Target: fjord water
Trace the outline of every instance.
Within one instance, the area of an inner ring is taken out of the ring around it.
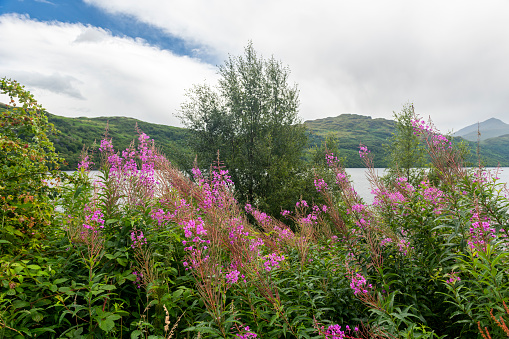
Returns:
[[[374,197],[371,193],[372,189],[366,177],[367,170],[364,168],[345,168],[346,172],[350,175],[350,179],[353,183],[354,188],[359,195],[359,196],[363,198],[366,203],[370,204],[374,201]],[[500,179],[499,182],[504,183],[509,183],[509,167],[502,167],[498,169],[497,176]],[[375,168],[376,173],[381,176],[385,174],[386,168]],[[497,170],[497,168],[485,168],[493,173]]]

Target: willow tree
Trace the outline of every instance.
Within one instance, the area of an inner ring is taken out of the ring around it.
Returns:
[[[196,85],[187,92],[187,101],[183,103],[177,115],[190,132],[190,145],[197,155],[202,166],[212,163],[216,160],[218,150],[220,159],[230,171],[240,201],[254,203],[266,207],[282,199],[281,195],[286,194],[291,181],[301,169],[303,152],[307,142],[305,128],[298,119],[299,98],[297,85],[289,83],[290,70],[272,57],[267,59],[257,55],[251,43],[246,47],[243,55],[235,57],[230,56],[218,70],[220,77],[217,86]]]

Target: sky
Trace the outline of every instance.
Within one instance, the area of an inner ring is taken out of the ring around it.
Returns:
[[[300,91],[300,116],[303,121],[351,113],[390,119],[408,103],[413,103],[417,114],[425,118],[430,117],[440,131],[449,132],[495,117],[509,124],[509,0],[474,1],[470,0],[326,0],[143,0],[0,0],[0,76],[15,79],[24,85],[49,112],[64,116],[127,116],[150,122],[175,126],[183,126],[175,114],[186,99],[185,94],[194,84],[218,84],[217,68],[230,56],[242,55],[246,45],[251,41],[256,51],[265,58],[273,56],[289,68],[291,84],[296,83]],[[0,96],[0,102],[7,102],[5,96]]]

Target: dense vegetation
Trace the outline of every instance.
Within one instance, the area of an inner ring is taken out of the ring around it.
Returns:
[[[508,337],[509,308],[508,245],[509,204],[507,188],[497,182],[496,175],[480,167],[470,171],[461,166],[462,156],[444,136],[414,115],[411,123],[427,152],[433,176],[412,184],[403,176],[388,182],[369,172],[376,199],[372,205],[365,204],[352,188],[340,160],[330,153],[325,156],[326,177],[315,176],[312,184],[324,201],[318,204],[299,199],[294,208],[281,212],[291,223],[291,227],[248,204],[240,206],[228,170],[217,163],[206,172],[194,167],[192,178],[186,176],[161,155],[147,135],[141,132],[130,149],[117,153],[109,136],[103,137],[98,148],[101,177],[95,180],[87,175],[91,159],[84,151],[78,171],[69,177],[58,171],[60,160],[46,137],[53,129],[31,95],[13,81],[1,79],[1,91],[14,98],[7,110],[2,111],[0,199],[0,337],[119,338],[486,338]],[[362,144],[357,154],[368,169],[373,169],[373,153]]]

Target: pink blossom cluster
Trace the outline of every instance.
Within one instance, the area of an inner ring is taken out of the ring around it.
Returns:
[[[298,220],[299,224],[304,224],[309,225],[314,224],[318,224],[319,216],[322,213],[326,213],[327,209],[327,205],[322,205],[322,208],[317,205],[313,205],[312,210],[311,214],[310,212],[306,217],[299,218]]]
[[[133,230],[130,235],[132,243],[131,246],[131,248],[136,248],[134,247],[142,248],[140,247],[147,244],[147,240],[142,231],[140,230]]]
[[[410,244],[408,240],[403,238],[399,240],[397,244],[399,250],[402,254],[406,256],[407,255],[410,248]]]
[[[355,214],[356,218],[355,223],[355,225],[361,229],[366,229],[371,224],[370,220],[369,216],[368,218],[369,213],[367,209],[367,205],[366,205],[358,203],[357,204],[353,204],[350,208],[347,209],[347,214]],[[355,232],[355,228],[353,231]]]
[[[246,204],[245,207],[245,211],[253,216],[255,219],[262,227],[268,225],[271,221],[271,217],[265,213],[257,210],[252,207],[251,204]]]
[[[281,213],[282,216],[289,216],[293,213],[291,211],[287,210],[283,210]]]
[[[349,183],[347,174],[343,171],[336,173],[336,184],[341,185],[347,184]]]
[[[87,171],[89,170],[91,164],[93,164],[93,163],[90,159],[88,154],[84,154],[81,159],[81,160],[78,164],[78,170],[82,170]]]
[[[367,206],[363,204],[353,204],[350,209],[347,210],[347,213],[355,212],[359,213],[363,213]]]
[[[490,224],[490,220],[485,217],[480,216],[478,212],[473,212],[471,220],[472,223],[470,229],[469,228],[470,238],[468,244],[472,250],[477,248],[485,251],[486,246],[490,241],[492,239],[496,237],[495,232],[497,231]]]
[[[174,221],[180,213],[187,214],[193,207],[184,199],[180,199],[172,202],[171,211],[166,211],[160,208],[156,210],[156,209],[152,210],[150,215],[152,219],[156,221],[160,227],[161,226],[164,225],[171,221]],[[166,203],[165,201],[161,200],[161,203]]]
[[[302,201],[298,201],[296,204],[296,207],[299,208],[303,208],[308,207],[308,203],[304,200],[300,200]]]
[[[375,195],[373,206],[385,206],[395,212],[400,210],[403,204],[407,201],[407,197],[413,195],[415,188],[409,183],[407,177],[400,177],[396,179],[395,184],[396,190],[391,192],[385,189],[374,188],[371,193]]]
[[[210,240],[206,240],[201,237],[207,235],[207,230],[205,229],[203,220],[199,217],[195,219],[191,219],[186,222],[182,222],[183,227],[185,236],[188,240],[181,241],[185,247],[184,250],[188,252],[188,257],[189,261],[184,261],[183,264],[186,268],[187,271],[190,268],[197,268],[201,262],[207,261],[209,257],[206,253],[208,246],[206,245],[210,244]]]
[[[201,171],[197,168],[192,169],[193,176],[199,187],[203,189],[205,196],[204,200],[199,204],[201,208],[205,210],[213,207],[220,208],[224,208],[226,203],[235,201],[233,197],[229,194],[234,185],[229,175],[227,170],[213,170],[211,173],[211,177],[210,181],[206,181]]]
[[[429,181],[422,181],[419,186],[419,188],[421,195],[428,204],[430,206],[433,208],[433,213],[437,215],[441,214],[445,206],[446,202],[446,198],[444,192],[437,188],[430,185]]]
[[[257,334],[251,331],[249,327],[250,326],[246,326],[241,333],[235,334],[235,338],[238,339],[247,339],[256,338],[257,336]]]
[[[375,195],[373,205],[376,206],[388,206],[391,210],[396,211],[400,208],[402,204],[406,202],[406,198],[400,191],[390,192],[376,188],[372,190],[371,194]]]
[[[344,169],[341,164],[341,161],[336,157],[335,157],[333,153],[327,153],[326,156],[326,160],[329,167],[333,169],[336,174],[336,184],[343,186],[348,185],[349,183],[348,177]]]
[[[279,255],[276,253],[271,253],[271,254],[264,256],[264,260],[267,260],[263,262],[264,268],[267,272],[280,267],[280,262],[286,259],[283,255]]]
[[[126,204],[133,206],[145,204],[148,198],[154,197],[156,187],[159,183],[156,180],[155,163],[162,157],[154,152],[150,144],[152,142],[146,134],[140,133],[138,140],[139,141],[137,150],[132,147],[128,148],[121,152],[121,156],[114,151],[111,139],[104,138],[101,142],[99,149],[108,162],[109,168],[109,179],[116,185],[120,195],[127,198]],[[140,167],[137,166],[140,161]]]
[[[133,271],[132,274],[136,276],[136,280],[132,282],[137,286],[138,289],[141,288],[141,284],[143,279],[143,273],[135,271]]]
[[[195,235],[199,236],[200,235],[207,235],[207,231],[204,226],[204,222],[201,217],[197,217],[199,218],[189,220],[185,223],[184,224],[184,233],[186,238],[190,238],[194,236]]]
[[[395,184],[398,188],[399,190],[403,191],[407,194],[409,194],[415,191],[415,188],[409,183],[408,182],[408,178],[404,177],[400,177],[396,179]]]
[[[367,294],[368,292],[367,288],[372,288],[372,284],[368,284],[366,278],[357,272],[355,275],[352,275],[351,280],[350,286],[354,291],[354,295],[361,294]]]
[[[361,229],[365,229],[369,227],[371,223],[370,220],[363,217],[362,217],[355,221],[355,225],[359,227]]]
[[[457,273],[453,271],[449,276],[449,278],[446,282],[447,284],[451,284],[452,285],[456,283],[457,282],[461,281],[460,277],[456,275],[458,274]]]
[[[327,339],[335,339],[352,338],[346,333],[351,333],[352,330],[347,324],[344,331],[342,330],[340,325],[336,324],[332,325],[331,325],[325,330],[324,326],[321,327],[319,332]],[[359,331],[358,327],[354,327],[353,331],[358,332]]]
[[[101,230],[104,226],[105,221],[104,221],[102,212],[93,205],[86,205],[84,210],[85,212],[85,221],[82,225],[83,229],[81,233],[81,239],[89,246],[93,246],[102,244]]]
[[[235,269],[225,275],[226,280],[227,284],[231,284],[230,285],[234,284],[238,282],[239,277],[244,278],[245,278],[245,276]]]
[[[285,226],[284,228],[282,225],[282,227],[275,225],[273,228],[276,233],[277,233],[278,239],[293,239],[295,236],[294,232],[292,230]]]
[[[115,153],[114,150],[112,142],[112,141],[113,140],[104,138],[100,143],[99,149],[101,153],[111,154]]]
[[[364,158],[368,157],[368,156],[370,152],[366,146],[361,144],[359,148],[359,154],[360,158]]]
[[[429,125],[423,120],[417,118],[413,118],[412,121],[412,125],[414,129],[414,135],[423,135],[428,141],[431,147],[438,149],[452,149],[452,143],[444,136],[435,130],[433,126]]]
[[[321,207],[317,205],[313,205],[312,209],[312,213],[316,215],[318,215],[322,213],[326,213],[327,211],[327,207],[326,205],[322,205]]]
[[[259,253],[260,251],[260,249],[259,248],[264,245],[264,243],[263,239],[259,238],[255,238],[257,239],[252,239],[250,244],[249,247],[250,251],[254,252],[255,253]]]
[[[322,179],[314,179],[314,183],[315,187],[319,193],[327,189],[328,186],[326,182]]]
[[[388,237],[382,239],[380,243],[381,246],[386,247],[384,246],[389,246],[389,244],[395,243],[400,253],[401,253],[406,256],[411,247],[409,242],[407,239],[403,238],[400,239],[395,242],[392,238]],[[402,233],[406,234],[404,231]]]
[[[391,243],[392,243],[392,238],[387,237],[383,239],[382,239],[380,243],[381,246],[386,246]]]
[[[284,227],[281,223],[279,227],[270,216],[253,208],[250,204],[246,204],[245,207],[246,212],[252,215],[258,223],[263,227],[270,229],[271,227],[274,232],[273,235],[277,236],[276,241],[278,241],[281,239],[290,239],[294,238],[294,234],[288,227]],[[251,240],[253,241],[250,245],[250,249],[254,251],[260,246],[264,244],[262,239]],[[285,210],[280,213],[284,216],[291,216],[292,212]]]
[[[340,162],[336,156],[335,157],[333,153],[327,153],[326,156],[326,160],[329,167],[335,167],[339,165],[340,163]]]
[[[306,224],[308,225],[313,224],[317,224],[318,222],[318,217],[315,213],[311,213],[304,217],[300,218],[299,220],[299,224]]]
[[[99,228],[104,228],[104,224],[105,222],[103,213],[98,209],[96,209],[93,207],[89,205],[85,206],[85,211],[88,212],[85,216],[85,222],[83,225],[84,228],[93,231],[97,230]]]
[[[249,236],[249,232],[245,230],[243,223],[243,221],[239,218],[232,218],[229,222],[229,235],[230,243],[232,244],[237,241],[242,241],[248,237]]]

